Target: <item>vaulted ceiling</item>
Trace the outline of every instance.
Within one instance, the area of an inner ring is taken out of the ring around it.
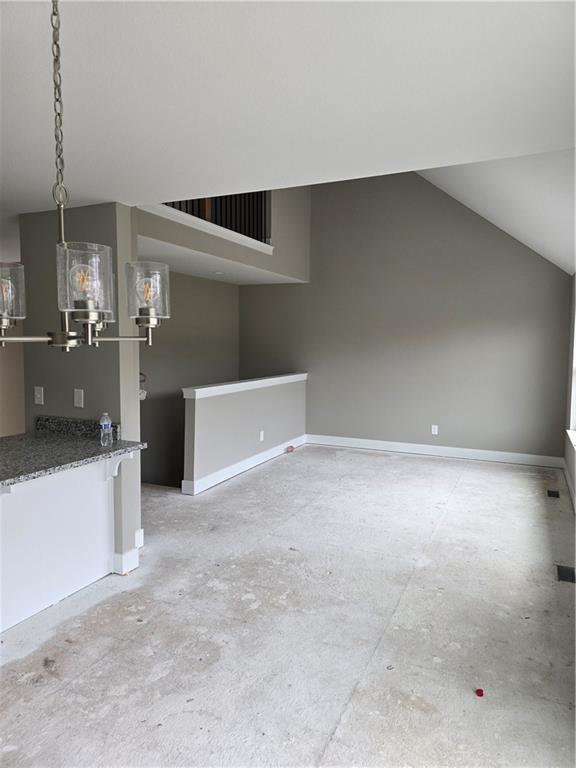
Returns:
[[[566,209],[566,173],[550,171],[569,155],[549,155],[550,173],[544,169],[548,160],[502,160],[569,150],[573,147],[573,4],[568,2],[380,2],[292,2],[62,2],[62,54],[65,121],[66,178],[75,205],[112,200],[135,204],[309,184],[424,169],[426,178],[567,269]],[[50,25],[50,5],[46,2],[4,2],[1,6],[1,174],[3,215],[49,207],[53,172]],[[543,203],[549,213],[536,219],[532,213]]]
[[[420,172],[423,177],[555,264],[571,274],[575,272],[574,243],[574,150],[563,151],[433,169]]]

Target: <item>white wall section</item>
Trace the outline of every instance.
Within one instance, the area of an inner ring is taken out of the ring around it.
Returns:
[[[62,4],[63,81],[65,105],[66,180],[76,205],[115,200],[131,205],[294,186],[562,150],[573,146],[573,76],[574,6],[569,2],[281,3],[67,2]],[[15,212],[43,209],[49,202],[53,180],[50,33],[44,3],[1,3],[2,168],[3,206]]]
[[[240,381],[217,384],[206,385],[197,387],[187,387],[182,389],[183,395],[185,399],[200,399],[225,395],[259,389],[263,389],[275,386],[279,386],[296,382],[306,381],[308,377],[307,373],[292,374],[275,376],[258,379],[248,379]]]
[[[123,573],[138,566],[138,549],[136,559],[114,554],[114,500],[113,485],[119,462],[131,458],[131,453],[112,461],[98,461],[79,467],[48,475],[0,489],[0,503],[1,631],[6,629],[114,571]]]

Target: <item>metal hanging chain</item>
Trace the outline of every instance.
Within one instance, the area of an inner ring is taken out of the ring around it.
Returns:
[[[63,128],[63,104],[61,87],[62,83],[60,67],[60,17],[58,0],[52,0],[51,22],[52,30],[53,81],[54,89],[54,121],[56,181],[52,189],[52,194],[54,201],[60,210],[68,203],[69,198],[68,191],[64,184]]]

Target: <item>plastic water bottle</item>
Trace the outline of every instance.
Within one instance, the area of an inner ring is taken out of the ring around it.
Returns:
[[[112,446],[113,442],[113,436],[112,423],[109,415],[105,411],[102,415],[100,419],[100,441],[102,447],[108,447]]]

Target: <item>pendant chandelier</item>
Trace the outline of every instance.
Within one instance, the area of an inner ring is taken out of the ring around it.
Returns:
[[[10,342],[43,342],[66,351],[84,345],[98,347],[101,342],[121,341],[142,342],[152,345],[152,331],[162,320],[170,317],[168,265],[162,263],[138,261],[126,264],[128,314],[144,331],[144,335],[121,337],[101,336],[102,331],[115,321],[115,279],[110,246],[84,242],[69,242],[65,240],[64,212],[69,200],[68,191],[64,184],[63,129],[63,109],[60,64],[60,17],[58,0],[53,0],[51,13],[56,157],[56,181],[51,191],[57,210],[59,236],[56,251],[58,302],[61,320],[61,330],[48,332],[46,336],[7,336],[7,330],[26,317],[24,267],[21,263],[0,263],[0,347]],[[78,326],[80,330],[72,330],[71,322]]]

